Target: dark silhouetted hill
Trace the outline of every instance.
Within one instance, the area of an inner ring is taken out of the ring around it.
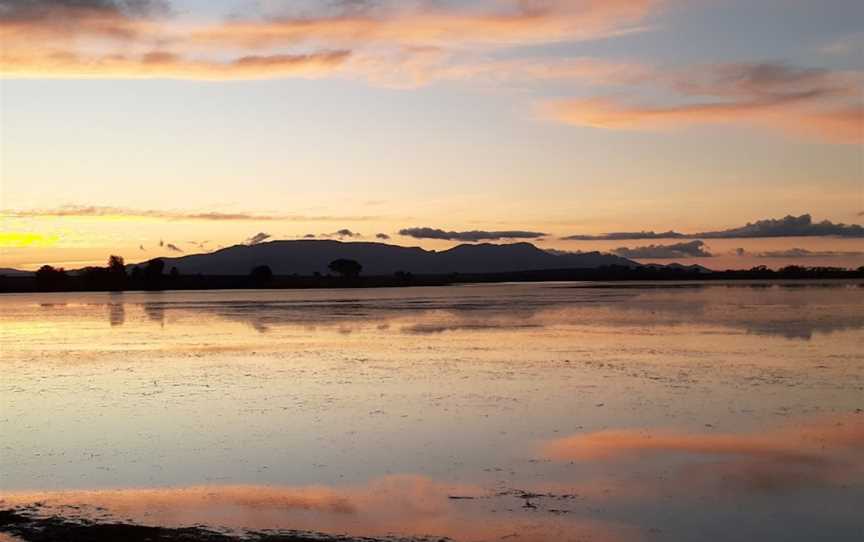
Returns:
[[[330,262],[339,259],[354,260],[362,264],[364,276],[392,275],[399,271],[422,275],[441,275],[455,273],[494,273],[556,269],[590,269],[613,265],[635,267],[640,265],[625,258],[596,252],[552,254],[529,243],[501,244],[466,244],[442,251],[431,251],[416,247],[407,247],[371,242],[344,242],[329,240],[290,240],[229,247],[212,253],[169,258],[163,258],[166,268],[176,267],[181,274],[224,275],[245,275],[257,266],[268,266],[275,275],[311,275],[315,273],[327,274]]]
[[[10,268],[0,268],[0,276],[8,276],[12,277],[17,276],[33,276],[34,273],[30,271],[27,271]]]

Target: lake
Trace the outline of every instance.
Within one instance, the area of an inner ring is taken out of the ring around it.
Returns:
[[[12,294],[0,296],[0,509],[34,505],[33,513],[174,527],[204,525],[230,534],[269,529],[380,539],[558,541],[863,540],[864,521],[864,284],[799,282],[782,284],[506,284],[394,289]]]

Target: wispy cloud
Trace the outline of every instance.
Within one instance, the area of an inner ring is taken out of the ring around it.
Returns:
[[[179,248],[178,246],[172,243],[165,243],[165,248],[172,252],[184,252],[183,249]]]
[[[577,234],[560,238],[563,240],[626,240],[652,239],[665,239],[684,238],[684,234],[670,230],[666,232],[643,231],[637,232],[617,232],[595,235]]]
[[[244,243],[248,245],[254,245],[259,244],[273,237],[269,234],[264,232],[260,232],[247,239]]]
[[[837,223],[825,220],[816,223],[808,213],[798,216],[789,215],[783,218],[758,220],[740,227],[721,230],[687,234],[674,231],[660,232],[649,231],[629,232],[617,232],[595,235],[578,234],[562,237],[563,240],[617,240],[703,238],[727,239],[736,238],[806,237],[827,237],[832,236],[854,238],[864,237],[864,229],[861,225]]]
[[[668,245],[652,245],[632,248],[622,247],[617,248],[612,251],[616,255],[628,258],[637,259],[661,259],[684,258],[695,258],[712,257],[713,255],[705,249],[705,245],[703,241],[697,240],[687,242]]]
[[[681,71],[657,71],[654,76],[641,81],[677,95],[671,102],[657,103],[604,97],[557,100],[542,103],[539,110],[542,116],[566,124],[614,130],[666,130],[698,125],[745,125],[765,128],[783,133],[833,143],[860,143],[864,137],[864,108],[860,101],[860,89],[864,81],[864,74],[858,72],[800,68],[770,63],[753,64],[742,63],[699,66]]]
[[[160,0],[0,0],[0,31],[3,38],[17,40],[53,40],[92,35],[121,40],[130,40],[140,36],[147,31],[147,20],[169,14],[169,4]]]
[[[860,55],[864,50],[864,32],[860,32],[853,34],[843,36],[826,44],[818,50],[824,54],[835,55]]]
[[[516,239],[537,239],[548,235],[540,232],[524,231],[517,230],[509,231],[485,231],[481,230],[463,231],[447,231],[440,229],[425,227],[415,227],[400,230],[398,235],[420,239],[456,240],[458,241],[473,242],[487,240]]]
[[[3,0],[0,33],[4,46],[0,59],[4,77],[54,77],[169,78],[213,80],[288,77],[316,77],[333,74],[359,75],[370,80],[396,86],[412,85],[439,78],[451,79],[521,72],[526,77],[592,76],[596,71],[610,70],[587,60],[576,60],[553,66],[543,62],[493,61],[483,58],[486,51],[527,45],[601,38],[637,31],[662,0],[508,0],[443,3],[436,0],[323,3],[301,12],[283,4],[274,9],[262,9],[213,23],[175,20],[166,3],[154,0],[9,1]]]
[[[53,77],[134,79],[157,78],[186,79],[200,80],[267,79],[287,77],[318,77],[334,72],[350,58],[350,51],[333,50],[304,54],[249,55],[225,61],[188,59],[172,52],[155,51],[136,56],[114,54],[99,56],[88,56],[67,52],[2,54],[2,65],[4,77],[31,78]]]
[[[864,256],[864,252],[858,251],[815,251],[802,248],[795,248],[769,251],[751,252],[741,248],[734,251],[737,256],[748,256],[762,258],[795,259],[793,258],[835,258],[858,257]]]
[[[7,210],[0,211],[0,216],[11,218],[61,218],[65,217],[78,218],[149,219],[203,221],[308,221],[365,221],[378,219],[372,216],[339,216],[317,215],[283,214],[261,214],[246,212],[224,212],[208,211],[204,212],[142,209],[108,206],[68,205],[49,209]]]
[[[508,46],[547,43],[564,40],[580,40],[604,37],[638,29],[641,22],[660,1],[653,0],[500,0],[491,4],[471,1],[447,4],[433,0],[406,3],[392,0],[365,4],[361,7],[321,14],[274,13],[262,19],[237,19],[193,33],[192,40],[205,43],[231,44],[255,48],[326,42],[412,47],[427,46],[460,48],[469,45]]]

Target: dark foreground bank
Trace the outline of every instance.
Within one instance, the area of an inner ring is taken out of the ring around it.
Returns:
[[[72,519],[56,516],[41,516],[33,510],[21,509],[0,510],[0,534],[7,534],[26,542],[239,542],[430,542],[443,542],[450,539],[437,537],[433,538],[392,538],[380,539],[363,537],[359,538],[329,535],[318,533],[293,531],[265,532],[251,532],[240,534],[231,534],[218,532],[200,527],[172,528],[149,526],[117,522],[101,522],[79,519]]]

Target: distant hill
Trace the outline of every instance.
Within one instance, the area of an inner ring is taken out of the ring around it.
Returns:
[[[0,276],[29,276],[33,275],[33,272],[20,270],[9,268],[0,268]]]
[[[624,258],[597,252],[552,254],[529,243],[501,244],[465,244],[443,251],[431,251],[416,247],[407,247],[371,242],[344,242],[329,240],[290,240],[269,242],[249,246],[240,244],[211,253],[164,259],[166,271],[175,266],[183,274],[224,275],[247,275],[254,266],[268,265],[276,275],[328,273],[328,263],[339,258],[353,259],[363,264],[363,275],[391,275],[399,270],[415,274],[488,273],[509,272],[551,269],[590,269],[612,265],[636,267],[640,264]]]
[[[687,265],[678,263],[660,264],[653,263],[651,264],[644,264],[644,267],[655,269],[680,270],[704,273],[712,273],[713,271],[706,267],[697,264]]]

